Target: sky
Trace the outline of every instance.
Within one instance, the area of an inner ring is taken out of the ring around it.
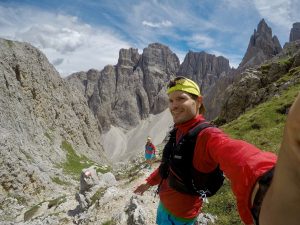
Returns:
[[[102,70],[108,64],[113,65],[117,64],[120,49],[137,48],[140,54],[149,44],[157,42],[168,46],[178,57],[181,63],[188,51],[199,52],[204,51],[210,54],[227,57],[231,66],[236,68],[241,61],[246,51],[250,38],[261,19],[265,19],[268,26],[272,28],[273,35],[277,36],[282,46],[289,41],[289,34],[294,22],[300,22],[300,0],[139,0],[20,0],[0,0],[0,38],[27,42],[40,49],[63,77],[72,73],[92,69]]]

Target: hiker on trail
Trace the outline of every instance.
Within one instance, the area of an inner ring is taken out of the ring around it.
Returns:
[[[300,220],[300,138],[300,94],[289,114],[282,146],[279,154],[279,158],[273,181],[270,187],[277,158],[275,154],[262,151],[256,147],[244,141],[231,138],[219,129],[210,125],[202,115],[205,109],[202,103],[202,98],[198,85],[191,80],[184,77],[177,77],[169,83],[167,91],[169,99],[169,107],[174,123],[174,128],[170,133],[169,140],[164,149],[161,166],[149,176],[144,183],[137,187],[133,192],[141,195],[152,186],[158,185],[158,192],[160,199],[157,211],[156,223],[160,225],[183,224],[190,225],[194,224],[200,212],[203,202],[220,188],[224,179],[222,171],[230,181],[232,190],[236,198],[238,210],[241,218],[245,224],[257,224],[260,217],[260,225],[281,225],[285,224],[296,225]],[[267,191],[270,185],[269,193]],[[266,197],[263,201],[266,192]]]
[[[146,163],[148,168],[151,169],[152,167],[151,168],[154,158],[155,160],[156,154],[155,156],[156,152],[156,148],[152,142],[150,137],[148,137],[147,140],[145,147],[145,155]]]

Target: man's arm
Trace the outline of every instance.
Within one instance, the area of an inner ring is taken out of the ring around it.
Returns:
[[[145,182],[141,184],[137,187],[136,188],[133,192],[140,195],[143,195],[144,192],[148,190],[151,186],[158,185],[160,183],[161,179],[161,177],[160,177],[158,169],[156,169],[146,180]]]
[[[141,184],[137,187],[136,188],[133,192],[136,194],[143,195],[144,192],[148,190],[151,186],[147,183],[142,183],[144,184]]]
[[[263,201],[260,216],[260,225],[298,225],[300,220],[300,93],[290,109],[284,131],[283,140],[281,146],[273,180],[271,185]]]

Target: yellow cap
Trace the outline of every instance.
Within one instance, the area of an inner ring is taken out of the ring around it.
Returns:
[[[187,78],[183,77],[178,77],[169,83],[167,91],[167,94],[169,94],[175,91],[182,91],[193,94],[197,96],[201,96],[200,89],[198,85],[193,81]]]

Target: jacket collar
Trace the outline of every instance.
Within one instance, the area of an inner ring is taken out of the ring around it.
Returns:
[[[179,132],[180,133],[183,135],[187,133],[191,128],[195,126],[200,122],[206,121],[205,120],[205,118],[201,115],[203,114],[199,114],[197,115],[192,119],[184,123],[176,125],[175,126]]]

